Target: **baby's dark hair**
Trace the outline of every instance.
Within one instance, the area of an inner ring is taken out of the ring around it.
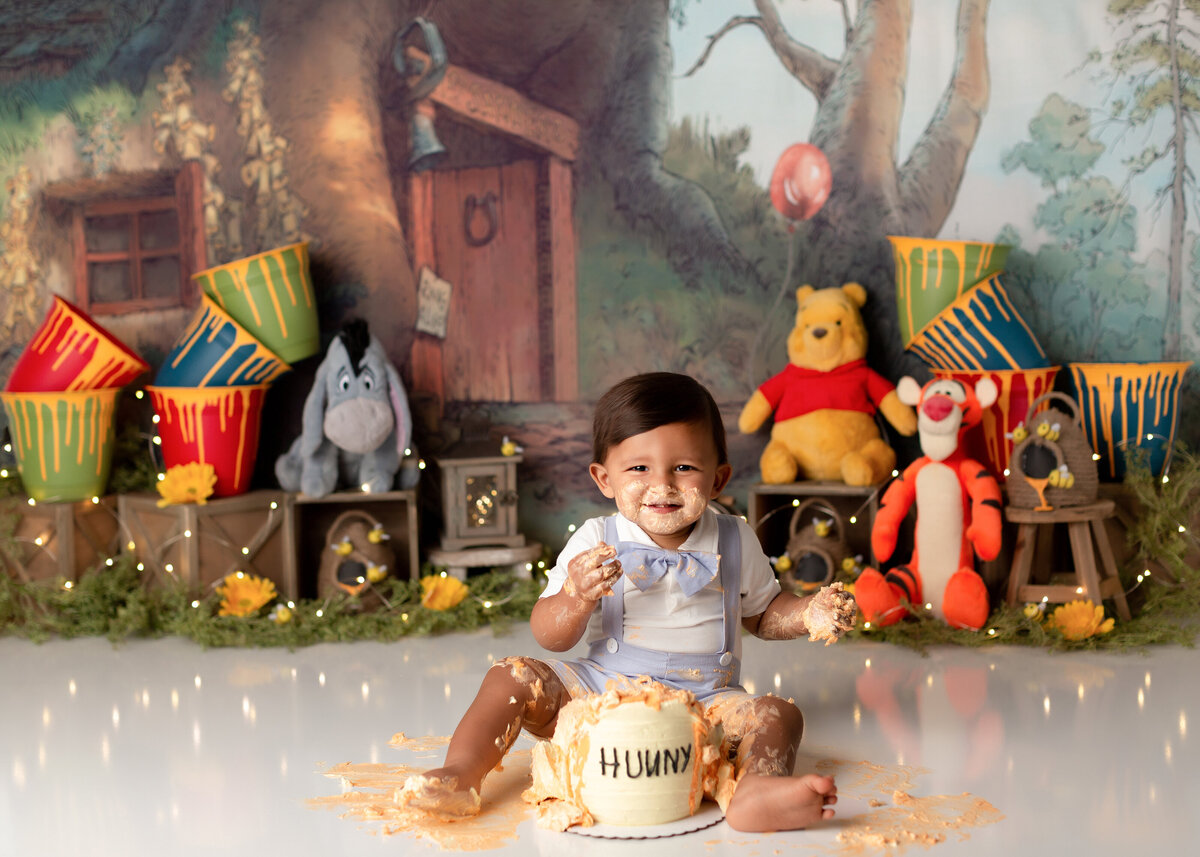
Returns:
[[[613,386],[597,401],[593,425],[593,462],[602,464],[609,450],[630,437],[673,423],[706,423],[711,432],[720,465],[728,464],[726,434],[718,406],[707,389],[691,377],[677,373],[657,372],[629,377]]]

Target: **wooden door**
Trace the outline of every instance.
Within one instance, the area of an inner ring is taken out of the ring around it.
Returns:
[[[443,380],[446,400],[519,402],[541,400],[538,277],[537,202],[538,164],[534,161],[519,161],[505,166],[436,172],[433,178],[433,234],[437,273],[453,285],[443,353]]]

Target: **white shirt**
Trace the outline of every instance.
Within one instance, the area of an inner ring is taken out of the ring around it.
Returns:
[[[690,599],[685,597],[673,575],[667,574],[643,592],[623,576],[617,583],[624,586],[624,639],[632,644],[659,651],[685,653],[709,653],[721,650],[724,640],[723,593],[719,577]],[[744,520],[737,518],[742,554],[741,587],[741,613],[730,620],[740,625],[741,617],[760,615],[781,590],[774,573],[754,532]],[[558,594],[567,578],[567,565],[572,558],[604,541],[605,517],[587,520],[569,539],[556,564],[548,573],[549,581],[540,597],[545,598]],[[707,509],[679,549],[718,553],[718,526],[715,512]],[[637,525],[617,513],[616,527],[619,540],[654,546],[654,541]],[[588,645],[602,638],[602,600],[591,615],[585,636]],[[740,632],[734,655],[740,657]]]

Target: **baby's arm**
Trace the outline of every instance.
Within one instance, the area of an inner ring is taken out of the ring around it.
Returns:
[[[622,574],[620,563],[615,561],[616,551],[614,547],[602,543],[573,557],[567,565],[567,578],[561,590],[552,596],[540,599],[534,606],[530,622],[536,641],[550,651],[565,651],[575,645],[585,633],[588,621],[600,598],[611,593],[613,584]]]
[[[780,592],[761,615],[744,619],[743,624],[750,632],[764,640],[785,640],[798,638],[807,634],[813,640],[824,639],[827,645],[837,640],[847,631],[853,628],[857,609],[852,596],[838,582],[823,588],[813,595],[799,597],[789,592]]]

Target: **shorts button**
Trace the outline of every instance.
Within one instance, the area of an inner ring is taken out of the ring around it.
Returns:
[[[618,641],[614,638],[608,638],[606,645],[607,651],[610,653],[617,653],[619,646]]]
[[[722,654],[719,659],[720,666],[729,666],[734,658],[731,653],[727,651]]]

